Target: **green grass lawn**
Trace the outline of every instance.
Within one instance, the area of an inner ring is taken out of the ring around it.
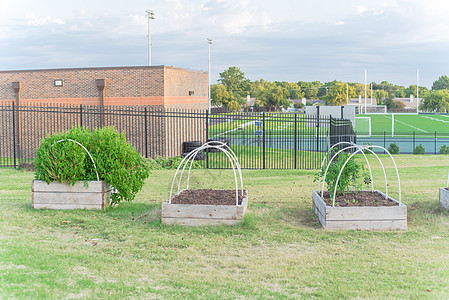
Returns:
[[[435,131],[447,133],[449,132],[449,115],[427,115],[405,114],[394,114],[394,132],[398,134],[412,134],[413,130],[418,135],[432,135]],[[391,114],[369,114],[363,115],[356,115],[356,122],[355,129],[360,134],[366,134],[369,130],[369,124],[368,117],[371,121],[371,134],[383,134],[384,130],[387,134],[391,134],[392,130],[392,120],[393,118]]]
[[[181,299],[214,298],[226,299],[245,298],[308,298],[449,299],[449,213],[440,206],[438,200],[438,188],[445,186],[449,164],[449,156],[424,156],[402,155],[396,157],[401,178],[403,202],[408,206],[408,230],[385,232],[347,231],[329,231],[322,228],[312,208],[312,191],[317,185],[313,180],[315,171],[293,170],[243,170],[244,184],[249,191],[249,207],[243,224],[232,227],[186,227],[162,225],[160,221],[161,202],[168,198],[173,170],[153,171],[136,200],[105,211],[70,211],[32,210],[30,189],[33,173],[0,168],[0,295],[5,298],[173,298]],[[203,188],[233,188],[233,176],[230,170],[201,170],[193,170],[191,184]],[[385,160],[392,197],[397,197],[397,187],[391,163]],[[382,191],[384,183],[381,169],[377,166],[374,170],[374,182]]]

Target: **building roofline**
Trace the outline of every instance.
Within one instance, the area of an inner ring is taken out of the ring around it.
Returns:
[[[135,69],[133,70],[142,69],[172,69],[185,71],[199,73],[208,73],[205,71],[194,70],[188,69],[169,66],[161,65],[159,66],[128,66],[106,67],[91,67],[69,68],[63,68],[41,69],[15,70],[0,70],[0,73],[11,73],[34,72],[41,72],[58,71],[56,72],[63,71],[61,72],[68,71],[93,71],[110,70],[114,70]]]

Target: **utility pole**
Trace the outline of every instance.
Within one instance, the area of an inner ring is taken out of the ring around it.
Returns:
[[[212,43],[212,39],[208,38],[207,37],[208,45],[208,110],[210,115],[211,108],[211,104],[210,89],[210,55],[210,46]]]
[[[151,43],[150,26],[150,20],[153,19],[154,19],[154,14],[152,10],[148,10],[147,8],[146,13],[147,18],[148,16],[148,65],[151,66]]]

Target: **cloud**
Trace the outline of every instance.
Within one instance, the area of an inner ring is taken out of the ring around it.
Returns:
[[[25,18],[27,19],[27,24],[31,26],[41,26],[45,25],[50,24],[64,25],[66,22],[60,18],[53,18],[49,16],[41,17],[38,16],[34,13],[27,13]]]

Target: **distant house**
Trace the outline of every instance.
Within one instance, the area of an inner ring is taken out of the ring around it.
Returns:
[[[416,109],[417,107],[417,103],[416,98],[412,95],[410,95],[410,98],[395,98],[392,100],[396,101],[400,101],[405,104],[405,109]],[[423,99],[424,98],[419,98],[418,101],[418,103],[421,103]]]

